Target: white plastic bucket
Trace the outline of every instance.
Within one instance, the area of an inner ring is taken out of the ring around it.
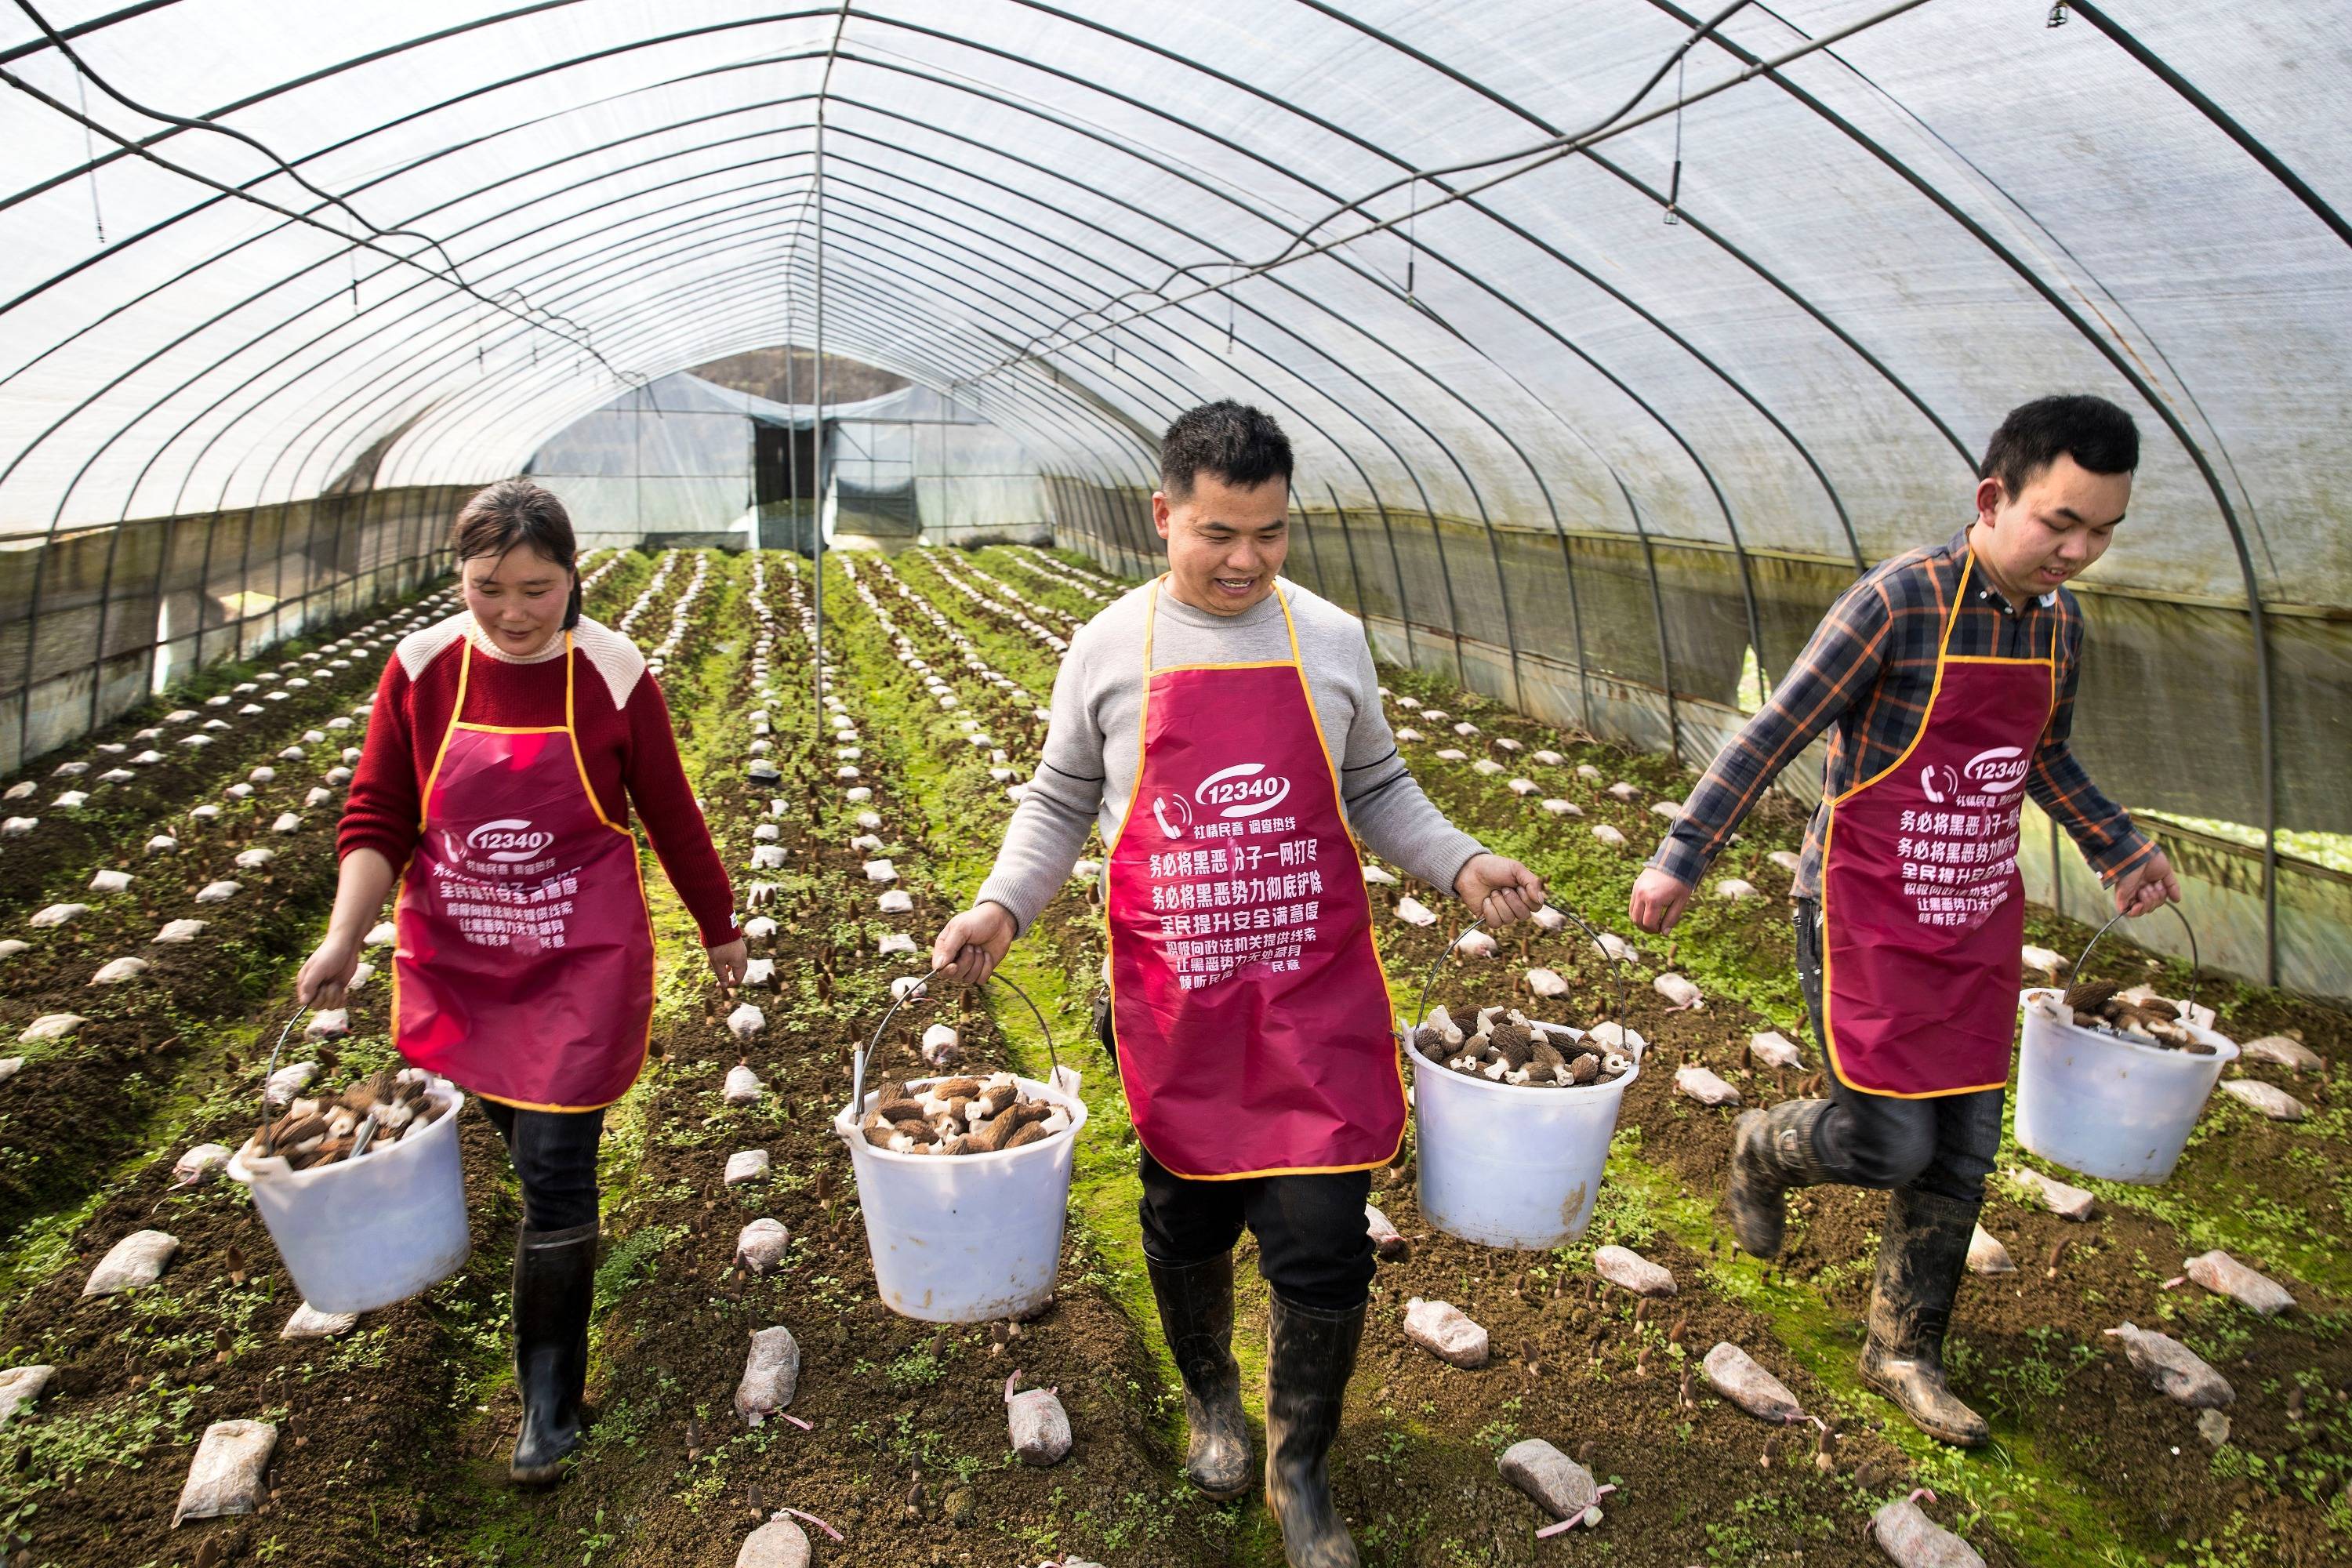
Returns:
[[[1450,1070],[1410,1051],[1414,1068],[1413,1101],[1419,1203],[1423,1215],[1435,1228],[1465,1240],[1497,1248],[1540,1250],[1564,1246],[1579,1237],[1590,1225],[1625,1089],[1637,1079],[1641,1064],[1610,1083],[1566,1087],[1512,1086]]]
[[[892,1311],[923,1321],[965,1323],[1032,1315],[1045,1307],[1054,1293],[1071,1181],[1076,1138],[1087,1123],[1087,1109],[1076,1094],[1036,1080],[1018,1079],[1024,1095],[1063,1107],[1072,1121],[1065,1132],[1015,1150],[951,1156],[901,1154],[868,1144],[857,1125],[877,1100],[872,1092],[837,1114],[834,1129],[848,1146],[879,1294]],[[934,1077],[908,1084],[916,1090],[944,1079]]]
[[[2193,1037],[2215,1047],[2214,1055],[2202,1056],[2126,1040],[2049,1018],[2030,1005],[2038,999],[2060,997],[2054,989],[2025,990],[2015,1119],[2016,1139],[2027,1150],[2084,1174],[2130,1184],[2157,1184],[2168,1179],[2225,1066],[2240,1055],[2236,1045],[2209,1030],[2188,1026]]]
[[[436,1080],[426,1092],[437,1113],[430,1124],[378,1151],[305,1171],[294,1171],[281,1159],[264,1159],[248,1167],[240,1153],[228,1162],[227,1174],[248,1186],[262,1218],[303,1300],[321,1313],[368,1311],[404,1300],[455,1274],[470,1253],[470,1240],[457,1128],[463,1095],[454,1085]]]

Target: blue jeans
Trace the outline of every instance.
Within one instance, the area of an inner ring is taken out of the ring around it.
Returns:
[[[1863,1092],[1840,1083],[1830,1074],[1832,1109],[1815,1124],[1813,1152],[1832,1182],[1878,1189],[1914,1188],[1972,1204],[1981,1202],[1983,1179],[1991,1172],[2000,1145],[2005,1088],[1914,1100]],[[1826,1063],[1822,989],[1822,936],[1818,900],[1799,900],[1795,905],[1794,921],[1800,980]]]

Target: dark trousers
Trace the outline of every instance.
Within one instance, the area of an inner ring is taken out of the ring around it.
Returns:
[[[1815,1124],[1813,1151],[1832,1182],[1883,1190],[1909,1187],[1969,1203],[1981,1202],[1983,1182],[1993,1167],[2000,1139],[2005,1089],[1913,1100],[1861,1092],[1838,1082],[1830,1074],[1832,1109]],[[1818,900],[1803,900],[1795,902],[1795,938],[1801,984],[1827,1062],[1822,984],[1822,933]]]
[[[593,1223],[599,1219],[597,1163],[604,1111],[548,1111],[520,1109],[481,1098],[478,1101],[501,1134],[522,1187],[526,1227],[535,1231],[558,1231]]]
[[[1365,1303],[1376,1265],[1364,1212],[1370,1191],[1370,1171],[1204,1181],[1176,1177],[1146,1152],[1139,1155],[1140,1200],[1139,1205],[1145,1252],[1158,1262],[1182,1267],[1230,1251],[1245,1224],[1258,1242],[1260,1272],[1275,1293],[1299,1306],[1327,1311],[1349,1310]]]
[[[1232,1250],[1245,1224],[1259,1244],[1259,1271],[1274,1291],[1297,1305],[1327,1311],[1345,1311],[1365,1303],[1377,1266],[1364,1214],[1370,1193],[1370,1172],[1273,1176],[1223,1181],[1191,1180],[1174,1175],[1139,1148],[1140,1215],[1145,1252],[1159,1263],[1184,1268]],[[1093,1010],[1092,1027],[1116,1073],[1118,1058],[1108,991],[1098,994]]]

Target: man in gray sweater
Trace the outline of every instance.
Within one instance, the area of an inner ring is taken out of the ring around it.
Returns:
[[[1352,1568],[1359,1557],[1330,1499],[1327,1461],[1360,1334],[1374,1262],[1363,1213],[1371,1172],[1401,1148],[1405,1106],[1391,1006],[1373,943],[1359,843],[1434,888],[1453,890],[1494,925],[1523,918],[1543,902],[1540,879],[1450,825],[1410,776],[1387,723],[1363,627],[1354,616],[1278,576],[1287,548],[1291,449],[1272,418],[1228,400],[1182,414],[1164,435],[1154,522],[1169,547],[1169,573],[1108,606],[1077,634],[1057,677],[1042,761],[973,908],[952,918],[935,941],[932,961],[954,979],[977,984],[1066,883],[1092,826],[1103,834],[1115,1055],[1139,1140],[1143,1243],[1163,1326],[1186,1388],[1190,1476],[1213,1497],[1245,1490],[1251,1461],[1234,1356],[1232,1249],[1244,1224],[1255,1234],[1270,1293],[1265,1489],[1293,1568]]]

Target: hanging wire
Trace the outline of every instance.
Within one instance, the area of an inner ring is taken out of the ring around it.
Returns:
[[[1686,59],[1677,63],[1676,103],[1674,124],[1674,157],[1667,201],[1664,209],[1664,221],[1666,226],[1678,226],[1680,222],[1677,213],[1679,184],[1682,170],[1684,73]]]
[[[184,130],[207,132],[229,137],[262,154],[300,188],[352,217],[370,237],[357,239],[306,213],[289,208],[162,157],[146,145],[99,125],[87,112],[86,97],[79,113],[10,71],[0,70],[0,81],[82,123],[87,143],[93,133],[102,134],[128,154],[302,225],[319,228],[349,244],[360,245],[446,281],[478,301],[486,298],[464,277],[454,256],[439,239],[416,229],[379,227],[343,198],[310,182],[296,167],[257,138],[214,120],[201,120],[177,115],[131,98],[96,72],[29,0],[15,0],[16,6],[75,69],[78,95],[87,83],[136,113]],[[441,256],[446,272],[380,243],[390,238],[412,238]],[[527,325],[552,331],[528,314],[500,306]],[[580,325],[558,312],[542,313],[578,331]]]
[[[77,73],[76,83],[78,102],[84,120],[86,162],[89,165],[89,186],[92,207],[97,244],[102,247],[106,244],[99,189],[95,134],[88,121],[86,86],[82,77]]]
[[[1633,109],[1681,58],[1752,0],[1732,0],[1726,9],[1701,24],[1622,107],[1584,129],[1455,164],[1413,170],[1340,205],[1294,231],[1281,250],[1255,263],[1222,259],[1175,266],[1157,285],[1139,286],[1119,299],[1139,298],[1131,320],[1150,316],[1211,294],[1228,293],[1240,281],[1352,245],[1405,223],[1405,215],[1372,221],[1364,211],[1368,205],[1417,179],[1441,182],[1450,175],[1507,164],[1517,165],[1472,184],[1448,188],[1430,204],[1433,208],[1463,202],[1675,112],[1680,101],[1637,114]],[[1703,87],[1692,100],[1720,95],[1885,24],[1926,4],[1927,0],[1889,0],[1882,8],[1744,68],[1723,79]],[[1069,313],[983,370],[989,377],[1025,365],[1046,353],[1049,340],[1064,350],[1103,334],[1104,327],[1076,331],[1082,317],[1101,313],[1105,307],[1094,306]],[[1350,213],[1367,217],[1364,226],[1325,241],[1311,241],[1314,232]],[[1170,292],[1175,283],[1211,268],[1227,268],[1232,277],[1182,292]]]
[[[1407,261],[1404,295],[1408,301],[1413,301],[1415,293],[1415,264],[1417,257],[1417,245],[1418,177],[1408,186],[1408,208],[1406,232]]]

